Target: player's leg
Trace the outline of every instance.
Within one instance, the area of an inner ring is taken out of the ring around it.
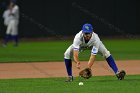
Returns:
[[[18,26],[16,25],[18,25],[16,21],[17,20],[13,20],[12,31],[11,30],[12,38],[14,41],[14,46],[18,46]]]
[[[14,45],[15,47],[18,46],[18,35],[12,35],[12,39],[14,40]]]
[[[125,73],[125,71],[119,71],[117,66],[113,57],[110,53],[105,47],[102,43],[101,43],[99,47],[99,52],[102,53],[102,54],[106,59],[107,62],[114,72],[119,80],[120,80],[124,79]]]
[[[10,34],[6,34],[6,35],[3,42],[3,47],[6,47],[8,42],[11,38],[11,35]]]
[[[4,47],[6,47],[8,42],[11,38],[11,34],[12,24],[10,21],[7,27],[6,34],[6,35],[4,39],[3,46]]]
[[[73,51],[72,45],[65,51],[64,56],[64,60],[67,72],[68,76],[68,80],[65,80],[68,82],[73,81],[72,70],[72,62],[71,58],[72,54],[72,49]]]

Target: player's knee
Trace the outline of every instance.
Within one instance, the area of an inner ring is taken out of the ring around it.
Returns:
[[[64,54],[64,58],[66,59],[70,59],[70,54],[66,51]]]
[[[104,53],[104,57],[107,58],[111,55],[110,52],[111,51],[105,51]]]

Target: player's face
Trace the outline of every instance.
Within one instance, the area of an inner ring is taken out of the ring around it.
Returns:
[[[9,8],[12,9],[14,7],[14,3],[12,2],[10,2]]]
[[[86,40],[90,40],[90,39],[92,35],[92,33],[83,33],[84,39]]]

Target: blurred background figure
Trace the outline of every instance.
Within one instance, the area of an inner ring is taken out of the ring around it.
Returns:
[[[4,25],[7,26],[6,33],[6,35],[3,43],[3,47],[6,47],[9,40],[14,40],[14,46],[18,46],[18,31],[19,17],[19,8],[17,4],[16,6],[16,0],[10,0],[10,2],[7,9],[4,11],[3,15],[4,21]]]

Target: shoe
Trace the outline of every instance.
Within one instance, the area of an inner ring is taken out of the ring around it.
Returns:
[[[72,82],[73,80],[73,76],[69,76],[67,80],[64,82]]]
[[[116,75],[118,79],[119,80],[123,80],[126,74],[127,73],[123,70],[121,70],[121,71],[116,74]]]
[[[18,47],[18,44],[15,44],[12,46],[17,47]]]
[[[7,47],[7,45],[6,44],[2,44],[2,47]]]

